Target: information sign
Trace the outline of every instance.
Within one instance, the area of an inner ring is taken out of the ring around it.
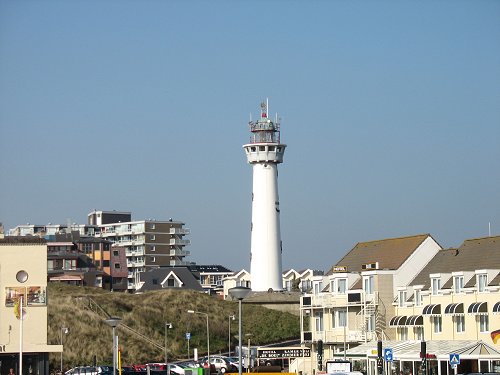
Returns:
[[[257,348],[257,358],[262,359],[275,359],[288,358],[307,357],[311,357],[311,348],[289,347],[278,347],[274,348]]]

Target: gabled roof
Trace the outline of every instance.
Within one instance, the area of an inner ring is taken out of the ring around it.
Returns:
[[[466,240],[458,249],[452,249],[440,250],[435,256],[413,280],[409,285],[423,285],[427,290],[430,286],[429,274],[449,273],[463,271],[473,271],[483,269],[500,269],[500,236],[490,237]]]
[[[166,281],[167,277],[174,277],[183,283],[181,289],[187,289],[199,291],[204,291],[194,274],[186,267],[161,267],[145,272],[140,273],[140,280],[143,284],[136,292],[140,292],[165,289],[166,287],[161,284]]]
[[[362,267],[365,264],[379,262],[379,269],[397,270],[408,258],[431,234],[421,234],[413,236],[386,239],[359,243],[341,259],[334,266],[346,266],[348,272],[360,272],[364,271]],[[327,275],[331,274],[333,270],[330,270]]]

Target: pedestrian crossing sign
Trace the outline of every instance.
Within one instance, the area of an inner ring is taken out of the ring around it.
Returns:
[[[457,354],[453,353],[455,354],[450,354],[449,361],[451,365],[456,365],[460,364],[460,359],[459,354]]]

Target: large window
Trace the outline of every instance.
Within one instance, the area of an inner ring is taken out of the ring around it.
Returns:
[[[433,332],[436,333],[441,333],[442,331],[442,318],[439,316],[435,316],[431,318],[433,319],[432,320]]]
[[[487,274],[480,274],[478,275],[477,276],[477,282],[478,292],[485,292],[487,284],[488,284],[488,279]]]
[[[488,332],[489,330],[489,319],[488,315],[479,315],[479,323],[480,331],[481,333]]]

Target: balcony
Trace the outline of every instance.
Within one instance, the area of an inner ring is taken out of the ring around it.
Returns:
[[[126,250],[126,253],[125,253],[127,257],[136,256],[144,256],[145,254],[145,253],[143,249],[139,250]]]
[[[305,341],[310,341],[314,342],[319,340],[323,340],[325,342],[341,343],[345,341],[348,343],[358,343],[366,341],[376,340],[376,332],[366,332],[359,330],[352,330],[346,329],[345,336],[343,327],[331,330],[327,331],[304,331],[303,333]]]
[[[171,239],[170,238],[169,245],[184,246],[190,245],[190,240],[176,239]]]
[[[127,267],[133,268],[134,267],[143,267],[145,266],[145,262],[144,260],[140,260],[132,261],[127,259]]]
[[[190,251],[188,251],[177,249],[171,249],[169,253],[170,256],[177,256],[181,257],[188,256],[190,255]]]
[[[190,234],[190,229],[184,228],[170,228],[169,234],[181,235],[185,235]]]

